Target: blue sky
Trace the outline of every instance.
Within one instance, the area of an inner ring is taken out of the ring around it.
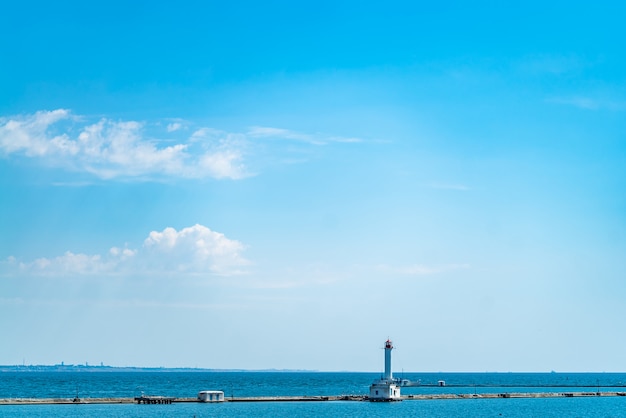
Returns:
[[[340,2],[176,2],[32,2],[6,5],[0,19],[0,319],[3,331],[0,364],[81,363],[140,366],[381,371],[383,341],[390,336],[395,342],[394,368],[410,371],[624,371],[626,272],[626,111],[625,6],[619,2],[528,2],[514,6],[482,2],[452,2],[447,4]]]

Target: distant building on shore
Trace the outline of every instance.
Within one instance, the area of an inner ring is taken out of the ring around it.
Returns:
[[[388,339],[385,343],[385,369],[383,377],[373,382],[370,388],[369,401],[397,401],[401,400],[400,389],[393,377],[391,366],[391,354],[393,347],[392,341]]]

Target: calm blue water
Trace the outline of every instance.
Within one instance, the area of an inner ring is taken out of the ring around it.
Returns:
[[[342,402],[292,402],[148,405],[0,405],[0,417],[77,417],[100,416],[129,417],[217,417],[250,416],[277,418],[291,416],[335,416],[358,417],[400,416],[446,417],[456,416],[475,417],[626,417],[626,397],[612,397],[560,398],[538,399],[483,399],[417,400],[394,403]],[[366,394],[370,383],[380,375],[369,373],[281,373],[259,372],[30,372],[2,372],[0,376],[0,398],[73,398],[77,393],[83,399],[106,397],[134,397],[141,393],[177,397],[195,397],[199,390],[224,390],[226,396],[249,396]],[[439,380],[446,380],[447,387],[429,387],[402,388],[402,394],[445,393],[565,392],[626,391],[626,374],[602,373],[565,374],[561,373],[429,373],[421,374],[407,373],[402,377],[425,384],[435,384]]]

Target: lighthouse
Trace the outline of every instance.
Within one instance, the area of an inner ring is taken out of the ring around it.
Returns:
[[[385,379],[390,381],[394,378],[392,376],[391,361],[391,353],[393,349],[393,345],[391,341],[388,339],[385,343],[385,368],[384,377]]]
[[[384,375],[379,379],[373,382],[370,388],[369,401],[397,401],[401,400],[400,391],[400,387],[398,386],[393,378],[391,364],[391,354],[394,347],[392,341],[388,339],[385,343],[384,347],[385,353],[385,364]]]

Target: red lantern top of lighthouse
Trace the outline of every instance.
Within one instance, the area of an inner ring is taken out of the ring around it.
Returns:
[[[385,349],[393,349],[392,341],[388,339],[385,343]]]

